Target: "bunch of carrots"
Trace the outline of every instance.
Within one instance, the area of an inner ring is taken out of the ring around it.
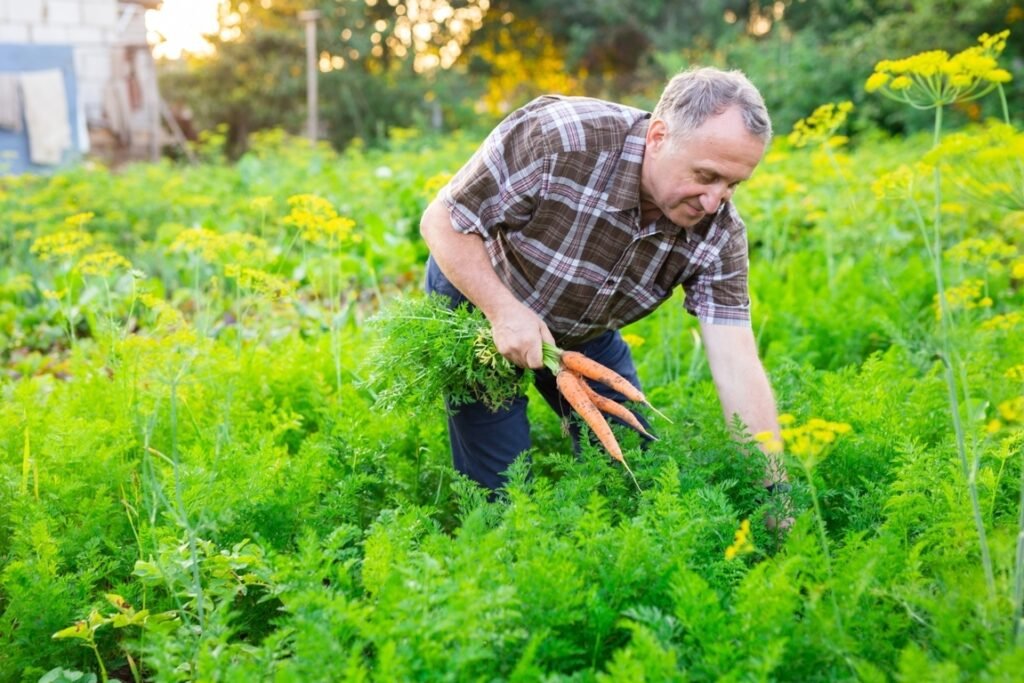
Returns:
[[[624,457],[622,450],[604,414],[617,417],[648,438],[657,440],[645,428],[632,411],[616,401],[603,396],[592,389],[587,380],[599,382],[625,396],[627,400],[644,404],[661,417],[668,420],[666,416],[651,405],[643,393],[626,379],[608,367],[577,352],[564,351],[545,342],[543,350],[545,366],[555,375],[558,390],[592,431],[598,440],[615,460],[621,462],[639,489],[636,479]]]

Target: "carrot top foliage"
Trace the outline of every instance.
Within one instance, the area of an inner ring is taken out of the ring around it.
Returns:
[[[398,296],[367,322],[374,340],[367,365],[366,387],[375,394],[377,408],[386,409],[415,409],[434,404],[445,395],[454,406],[478,399],[494,410],[524,392],[530,373],[523,372],[500,354],[494,344],[490,324],[479,310],[463,304],[451,310],[442,295]]]

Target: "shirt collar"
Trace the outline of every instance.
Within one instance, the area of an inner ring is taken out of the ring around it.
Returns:
[[[644,155],[646,135],[650,120],[650,113],[635,122],[627,133],[619,160],[610,181],[611,186],[608,190],[605,205],[612,210],[627,210],[638,209],[640,205],[640,191],[642,164]]]

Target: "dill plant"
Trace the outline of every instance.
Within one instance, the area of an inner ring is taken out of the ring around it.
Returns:
[[[944,107],[976,100],[994,91],[999,91],[1005,123],[1009,126],[1009,117],[1003,85],[1011,80],[1011,73],[999,67],[998,58],[1005,48],[1009,30],[994,35],[984,34],[978,38],[978,44],[952,56],[941,50],[928,51],[898,60],[884,60],[878,63],[865,85],[867,92],[876,92],[917,109],[934,111],[932,149],[939,148],[942,138]],[[954,341],[953,313],[943,271],[943,221],[942,166],[936,163],[931,168],[934,190],[930,225],[909,192],[911,204],[931,261],[937,293],[939,328],[939,359],[943,365],[956,446],[962,473],[969,495],[990,604],[996,600],[995,575],[977,485],[980,456],[976,444],[969,444],[961,413],[971,414],[971,395],[965,363]]]

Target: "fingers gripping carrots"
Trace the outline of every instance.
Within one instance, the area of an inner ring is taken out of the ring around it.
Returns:
[[[664,418],[663,414],[652,407],[641,391],[620,375],[609,368],[577,352],[564,351],[551,347],[545,349],[545,363],[555,374],[557,388],[593,432],[595,436],[615,460],[621,462],[639,489],[638,484],[607,421],[602,412],[619,418],[647,437],[653,438],[629,409],[615,401],[600,395],[589,386],[585,378],[600,382],[618,392],[631,401],[642,402]]]

